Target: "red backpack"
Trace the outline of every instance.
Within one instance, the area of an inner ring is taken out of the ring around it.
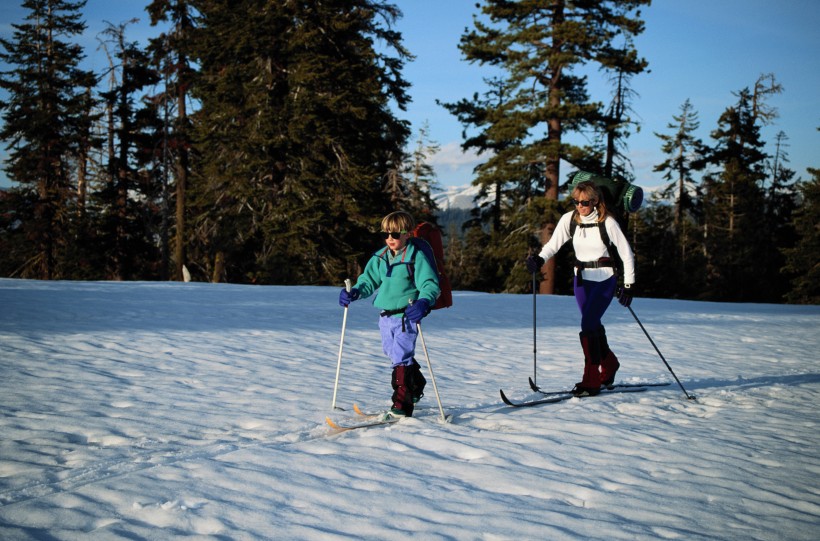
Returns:
[[[413,231],[413,235],[414,239],[421,239],[427,242],[414,242],[415,247],[422,251],[436,270],[439,281],[440,290],[440,294],[431,308],[436,309],[451,307],[453,303],[452,292],[452,287],[445,271],[443,242],[441,231],[435,226],[428,222],[420,222]]]

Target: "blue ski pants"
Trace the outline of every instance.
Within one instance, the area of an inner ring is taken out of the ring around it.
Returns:
[[[415,352],[415,347],[417,335],[416,326],[408,321],[403,317],[384,316],[386,317],[380,317],[379,325],[382,341],[383,351],[390,359],[393,367],[401,365],[407,366],[412,365]]]
[[[597,331],[602,326],[601,319],[612,301],[617,283],[617,277],[615,276],[601,282],[596,282],[584,279],[579,287],[578,282],[578,277],[575,278],[574,287],[574,292],[579,309],[581,313],[581,330],[587,332]]]

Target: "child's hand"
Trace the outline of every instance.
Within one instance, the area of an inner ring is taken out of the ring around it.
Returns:
[[[420,322],[422,318],[428,314],[430,310],[430,304],[428,300],[423,298],[420,298],[411,304],[405,311],[405,315],[411,323],[416,324]]]
[[[343,288],[340,293],[339,298],[339,303],[341,307],[346,307],[352,302],[359,298],[360,294],[358,289],[354,288],[349,291]]]

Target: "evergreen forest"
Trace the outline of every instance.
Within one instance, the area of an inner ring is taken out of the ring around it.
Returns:
[[[396,28],[402,11],[388,0],[146,0],[145,11],[157,33],[145,46],[129,38],[129,23],[107,25],[96,51],[84,51],[77,40],[86,28],[83,0],[22,0],[26,18],[12,22],[12,37],[0,40],[0,140],[9,154],[2,168],[13,186],[0,192],[0,276],[44,280],[185,280],[250,284],[337,285],[358,274],[381,241],[378,234],[381,217],[396,209],[407,210],[418,219],[437,223],[441,216],[432,197],[436,178],[429,159],[439,150],[424,126],[415,133],[402,115],[413,96],[403,68],[413,57]],[[462,147],[486,158],[475,170],[473,184],[481,189],[474,211],[445,226],[447,272],[455,289],[515,293],[571,293],[572,255],[566,247],[535,281],[523,261],[549,238],[560,215],[568,210],[567,186],[573,172],[582,170],[640,185],[629,158],[628,138],[639,126],[633,80],[650,70],[633,39],[645,30],[641,12],[652,0],[546,1],[481,0],[474,9],[482,15],[461,37],[459,48],[466,63],[494,68],[483,89],[465,88],[463,100],[439,103],[465,127]],[[785,92],[775,74],[763,73],[745,88],[729,89],[733,98],[718,119],[701,119],[691,103],[670,104],[668,129],[655,134],[665,159],[654,166],[668,184],[648,194],[641,209],[624,217],[626,233],[636,255],[638,296],[738,302],[820,303],[820,169],[809,169],[805,180],[789,167],[787,134],[779,131],[774,142],[763,140],[760,130],[778,118],[770,99]],[[590,69],[604,73],[612,88],[608,96],[592,96],[584,72]],[[104,55],[108,67],[99,73],[82,68],[88,54]],[[694,136],[702,121],[713,124],[708,142]]]

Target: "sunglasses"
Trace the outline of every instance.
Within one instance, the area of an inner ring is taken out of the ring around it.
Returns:
[[[588,207],[593,204],[593,200],[580,200],[572,199],[572,203],[576,206]]]
[[[395,240],[399,240],[402,234],[406,234],[408,232],[406,231],[402,231],[400,232],[381,232],[381,234],[382,238],[386,240],[386,239],[391,238]]]

